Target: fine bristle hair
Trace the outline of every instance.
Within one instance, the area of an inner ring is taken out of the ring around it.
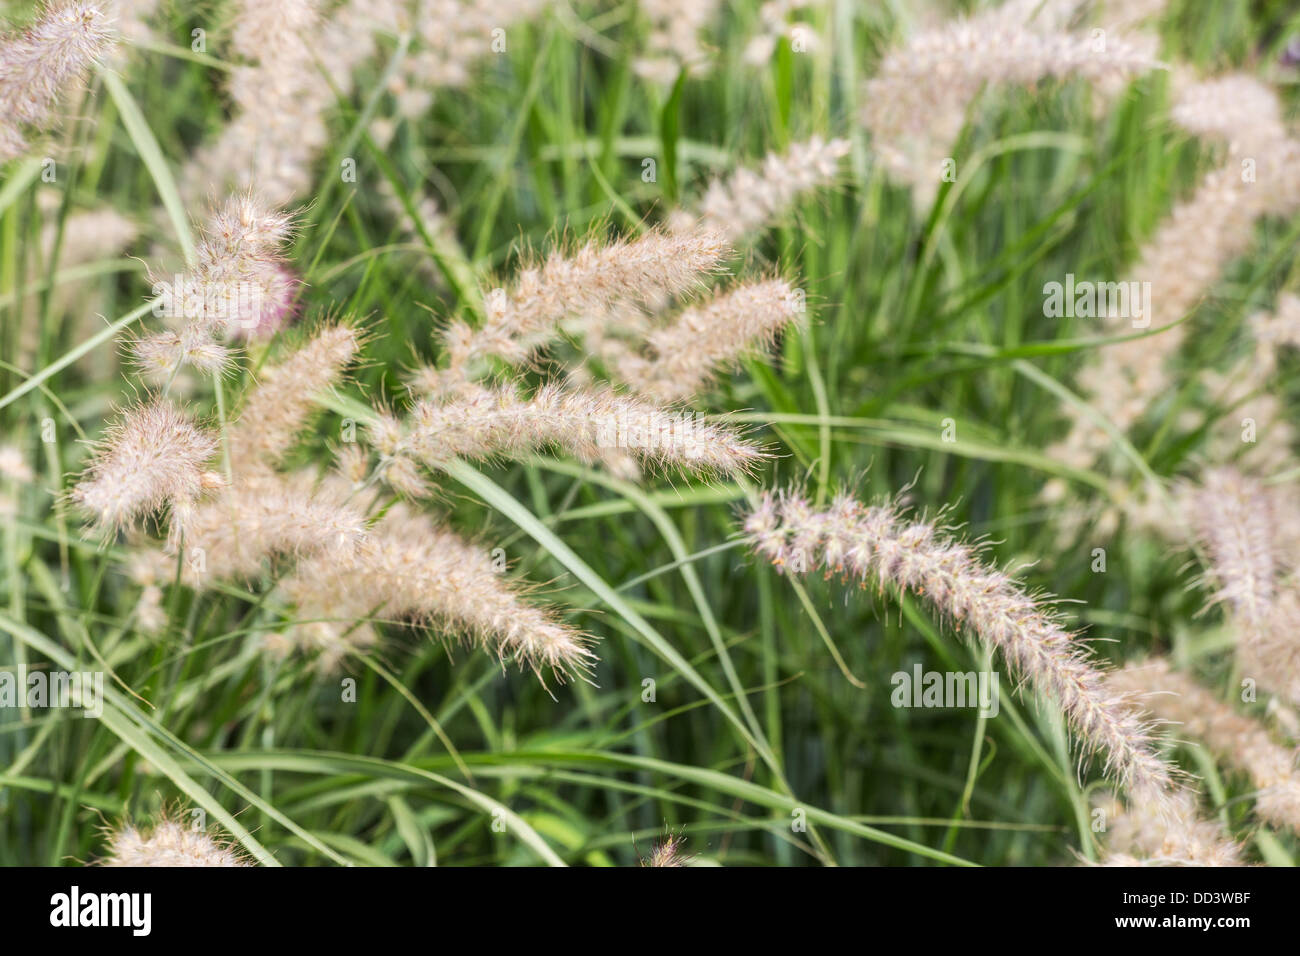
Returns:
[[[1169,806],[1163,807],[1135,800],[1122,804],[1106,795],[1096,801],[1095,811],[1100,811],[1104,822],[1104,848],[1098,865],[1108,867],[1232,867],[1245,865],[1240,845],[1228,836],[1218,821],[1201,813],[1194,795],[1188,790],[1173,795]]]
[[[1158,0],[643,0],[605,5],[546,0],[24,0],[0,6],[0,661],[0,754],[0,859],[18,864],[275,865],[1279,866],[1300,848],[1300,280],[1292,247],[1300,229],[1300,38],[1279,4]]]
[[[698,72],[708,69],[709,57],[700,35],[717,16],[721,5],[720,0],[641,0],[638,6],[642,14],[650,23],[651,31],[641,55],[635,59],[633,66],[638,75],[648,80],[664,84],[671,84],[681,71]]]
[[[1282,119],[1280,103],[1273,91],[1254,78],[1232,75],[1206,81],[1183,82],[1172,111],[1174,120],[1190,133],[1227,145],[1227,161],[1204,175],[1193,192],[1177,203],[1144,244],[1130,273],[1134,281],[1149,282],[1151,313],[1140,317],[1144,327],[1162,329],[1161,334],[1101,346],[1079,373],[1078,386],[1093,410],[1125,432],[1142,420],[1171,386],[1171,360],[1182,348],[1188,327],[1178,322],[1201,302],[1231,262],[1246,253],[1254,242],[1256,221],[1265,216],[1289,215],[1300,208],[1300,140],[1290,135]],[[1087,468],[1111,447],[1110,434],[1071,405],[1067,410],[1071,425],[1067,436],[1048,450],[1055,457],[1075,467]],[[1132,332],[1132,316],[1116,313],[1102,316],[1108,335]]]
[[[849,153],[850,145],[844,138],[827,140],[820,136],[813,136],[807,140],[793,144],[783,154],[769,153],[757,168],[741,167],[727,177],[712,180],[706,188],[694,214],[680,209],[670,217],[670,227],[681,230],[702,227],[721,231],[731,242],[738,243],[751,238],[761,230],[774,224],[803,198],[820,188],[834,183],[839,172],[841,159]]]

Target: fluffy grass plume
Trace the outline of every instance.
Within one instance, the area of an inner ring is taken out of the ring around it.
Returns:
[[[1199,741],[1228,765],[1246,774],[1257,789],[1255,807],[1259,817],[1271,825],[1300,830],[1300,775],[1297,771],[1295,750],[1276,743],[1266,728],[1257,721],[1239,713],[1190,676],[1173,670],[1168,661],[1158,658],[1126,666],[1108,676],[1108,684],[1121,692],[1140,695],[1144,706],[1158,718],[1169,723],[1173,733],[1180,737]]]
[[[213,433],[194,424],[182,411],[160,399],[128,408],[99,444],[85,476],[72,489],[71,498],[101,529],[114,533],[167,506],[174,535],[179,534],[193,515],[198,499],[205,489],[219,488],[223,483],[222,476],[206,467],[217,451],[217,438]]]
[[[107,832],[107,855],[98,864],[107,867],[242,867],[251,865],[235,846],[207,831],[194,828],[177,819],[163,816],[139,827],[129,822]]]
[[[430,379],[443,391],[452,391],[483,376],[488,369],[483,362],[491,357],[513,365],[524,362],[541,345],[554,336],[563,319],[604,309],[622,300],[651,301],[683,295],[697,290],[717,271],[731,249],[717,230],[702,229],[671,233],[653,231],[634,239],[617,239],[610,243],[586,242],[570,255],[556,250],[537,265],[524,268],[509,288],[499,288],[485,295],[487,314],[484,324],[476,329],[461,321],[452,322],[441,337],[449,362],[448,368]]]
[[[25,30],[0,37],[0,162],[20,156],[29,148],[27,132],[53,125],[58,98],[107,54],[114,36],[110,6],[106,3],[52,0],[41,8],[34,23]]]
[[[1001,653],[1025,682],[1057,703],[1086,750],[1102,754],[1107,770],[1130,792],[1134,801],[1158,807],[1171,801],[1176,786],[1170,766],[1153,751],[1149,726],[1122,696],[1107,691],[1102,674],[1076,636],[1066,629],[1044,600],[1027,592],[1008,574],[981,560],[978,548],[954,538],[932,522],[906,516],[893,504],[866,507],[848,494],[840,495],[828,509],[818,511],[796,491],[775,495],[765,492],[755,509],[744,518],[744,529],[755,551],[787,573],[805,573],[820,569],[884,588],[889,587],[921,596],[940,616]]]

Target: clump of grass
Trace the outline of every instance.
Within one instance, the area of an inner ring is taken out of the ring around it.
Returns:
[[[1223,22],[1208,5],[982,2],[913,19],[906,5],[662,4],[598,12],[584,5],[229,0],[209,10],[122,8],[124,39],[112,53],[98,23],[50,19],[95,4],[53,4],[0,46],[0,96],[44,105],[3,114],[0,202],[0,656],[14,663],[111,667],[120,718],[65,728],[63,713],[0,721],[0,863],[58,862],[99,852],[91,812],[160,822],[115,833],[110,858],[311,863],[636,863],[629,834],[668,826],[650,865],[684,865],[684,831],[723,834],[702,856],[731,863],[1232,865],[1294,860],[1295,603],[1294,284],[1286,254],[1299,204],[1286,67],[1265,46],[1295,25],[1263,8]],[[888,704],[889,675],[918,666],[966,673],[998,653],[1028,690],[994,718],[952,706],[920,716]],[[1142,338],[1118,312],[1047,324],[1039,289],[1066,274],[1151,281],[1154,307]],[[899,614],[880,615],[799,572],[816,570],[894,595]],[[1163,717],[1230,772],[1202,787],[1160,726]],[[233,842],[180,827],[179,794],[218,818]],[[1090,648],[1045,593],[1076,595]],[[1239,676],[1260,692],[1258,707],[1217,694]],[[147,319],[176,270],[182,307]],[[777,587],[769,563],[736,559],[747,543],[793,579]],[[1212,599],[1187,592],[1186,548]],[[734,506],[749,499],[745,540],[735,539]],[[1106,812],[1106,832],[1089,828],[1089,799]],[[197,26],[220,42],[184,49]],[[852,498],[835,490],[851,474],[865,474]],[[795,479],[806,493],[762,495]]]

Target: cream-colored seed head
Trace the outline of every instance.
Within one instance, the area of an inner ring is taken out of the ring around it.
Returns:
[[[1278,297],[1275,313],[1256,313],[1247,320],[1253,347],[1225,370],[1206,368],[1198,374],[1203,388],[1215,407],[1224,410],[1220,419],[1213,423],[1208,440],[1207,459],[1217,464],[1231,464],[1245,473],[1261,475],[1280,474],[1296,467],[1294,452],[1296,433],[1285,405],[1273,386],[1282,350],[1300,347],[1300,297],[1284,293]]]
[[[684,852],[686,841],[684,832],[667,829],[662,839],[654,845],[649,855],[641,860],[641,866],[646,867],[685,867],[689,865],[693,856]]]
[[[347,556],[333,554],[302,563],[282,585],[283,594],[298,607],[298,616],[309,623],[292,628],[286,636],[298,647],[319,653],[321,667],[331,670],[353,652],[374,643],[368,621],[372,619],[407,620],[471,642],[504,660],[511,660],[541,676],[549,672],[562,681],[571,676],[585,677],[595,660],[586,636],[564,624],[544,609],[524,602],[488,553],[460,539],[428,516],[397,504],[369,532],[364,546]]]
[[[115,532],[164,507],[170,507],[173,533],[179,533],[201,494],[215,483],[206,465],[218,450],[215,435],[193,424],[181,411],[164,401],[153,401],[127,409],[100,443],[84,477],[72,488],[71,497],[104,531]]]
[[[99,864],[108,867],[242,867],[253,865],[230,844],[219,840],[206,831],[193,829],[177,821],[163,817],[149,827],[141,829],[127,823],[111,833],[109,839],[109,856]]]
[[[1110,674],[1107,683],[1116,691],[1140,698],[1144,707],[1157,717],[1174,725],[1173,730],[1178,736],[1202,742],[1218,759],[1246,774],[1256,788],[1256,810],[1261,819],[1271,824],[1300,832],[1300,775],[1296,768],[1297,757],[1294,752],[1275,743],[1266,729],[1258,721],[1239,713],[1188,675],[1174,671],[1167,660],[1155,658],[1144,662],[1132,664]]]
[[[436,468],[455,457],[482,458],[521,458],[552,446],[587,462],[597,461],[604,450],[617,449],[631,453],[650,465],[709,474],[731,474],[747,471],[763,457],[761,449],[725,427],[709,424],[689,414],[675,414],[654,405],[600,388],[572,389],[553,384],[545,386],[530,398],[522,398],[511,387],[483,388],[465,398],[441,405],[428,399],[415,405],[402,451]]]
[[[1259,686],[1295,703],[1300,702],[1300,648],[1293,637],[1300,626],[1300,598],[1293,587],[1299,558],[1294,550],[1297,507],[1290,490],[1283,486],[1273,488],[1230,467],[1207,468],[1197,484],[1185,487],[1182,497],[1183,509],[1208,560],[1207,581],[1214,589],[1213,601],[1222,605],[1235,632],[1237,661],[1243,674],[1256,680]]]
[[[233,339],[266,339],[284,326],[292,315],[299,283],[285,262],[282,251],[292,234],[292,219],[251,192],[233,194],[213,208],[199,235],[193,269],[187,274],[154,277],[168,329],[140,337],[133,347],[138,364],[150,378],[169,383],[180,368],[187,365],[207,374],[220,374],[229,363],[230,351],[223,342]]]
[[[773,279],[741,284],[700,304],[690,306],[648,334],[646,354],[627,353],[616,366],[617,377],[646,399],[663,403],[685,401],[705,389],[717,373],[750,352],[769,344],[784,327],[799,319],[802,306],[798,292],[784,280]]]
[[[1159,67],[1150,38],[1122,36],[1119,31],[1105,31],[1100,39],[1090,31],[1065,32],[1074,4],[1044,3],[1039,0],[1013,0],[985,12],[917,33],[901,46],[887,54],[865,89],[862,122],[872,133],[872,148],[892,177],[911,186],[918,206],[928,208],[943,178],[943,165],[966,120],[969,105],[985,86],[1029,86],[1048,78],[1076,77],[1096,83],[1111,84]]]
[[[353,553],[366,536],[365,516],[314,495],[311,489],[268,474],[237,477],[229,489],[195,508],[186,522],[186,536],[181,569],[181,581],[193,587],[206,587],[218,581],[253,581],[265,573],[267,561],[279,557],[301,559],[318,554],[337,555],[341,559]],[[174,556],[159,554],[161,567],[177,564]],[[202,561],[192,560],[200,554]]]
[[[1170,766],[1153,751],[1148,723],[1123,697],[1105,689],[1102,673],[1086,650],[1046,607],[1007,575],[982,561],[976,548],[950,537],[933,524],[904,517],[893,505],[866,508],[849,496],[840,496],[827,511],[816,511],[799,494],[764,495],[744,526],[754,549],[784,571],[807,572],[820,568],[883,586],[890,585],[921,595],[942,616],[1002,653],[1013,669],[1037,691],[1054,699],[1086,750],[1103,755],[1107,771],[1127,789],[1132,800],[1175,809],[1170,799],[1176,788]]]
[[[1162,806],[1135,800],[1123,804],[1107,797],[1097,801],[1105,819],[1105,851],[1099,865],[1111,867],[1202,867],[1244,866],[1240,845],[1231,839],[1217,820],[1202,815],[1194,794],[1181,790]]]
[[[265,369],[238,412],[236,421],[229,431],[229,442],[232,464],[238,473],[277,466],[288,452],[317,406],[315,400],[334,383],[355,358],[361,346],[361,337],[357,329],[346,323],[325,325],[302,347],[280,362]]]
[[[19,482],[28,483],[34,479],[34,474],[20,449],[12,445],[5,444],[0,446],[0,478],[8,479]]]
[[[133,579],[144,588],[137,610],[137,627],[151,633],[166,625],[159,585],[171,580],[179,568],[181,582],[197,589],[228,581],[255,581],[275,566],[283,570],[279,596],[296,609],[296,620],[265,644],[268,652],[281,655],[295,648],[314,654],[321,669],[332,670],[379,639],[372,620],[410,620],[465,639],[542,674],[585,675],[594,660],[586,637],[522,598],[489,556],[423,515],[394,503],[374,526],[366,516],[376,504],[376,489],[365,482],[366,453],[347,445],[338,471],[322,476],[307,471],[284,473],[277,468],[311,412],[313,396],[335,384],[360,347],[358,332],[347,324],[325,324],[304,346],[263,371],[228,436],[235,481],[187,510],[183,551],[158,549],[141,554],[133,566]],[[413,498],[427,493],[427,484],[410,456],[395,457],[404,438],[399,421],[381,412],[370,434],[380,438],[383,476]]]
[[[827,0],[766,0],[759,9],[760,31],[748,41],[745,47],[743,58],[749,66],[762,66],[766,64],[775,50],[779,41],[784,37],[789,39],[793,48],[800,52],[811,52],[817,49],[822,41],[807,23],[791,23],[787,20],[794,11],[811,8],[829,6]]]
[[[1190,133],[1228,144],[1228,162],[1204,176],[1192,195],[1178,203],[1143,246],[1128,278],[1150,284],[1150,314],[1142,317],[1144,327],[1163,329],[1160,334],[1103,346],[1078,375],[1078,386],[1092,408],[1125,432],[1149,414],[1172,387],[1171,358],[1181,351],[1188,325],[1175,325],[1205,298],[1230,262],[1247,253],[1255,240],[1255,223],[1263,216],[1290,215],[1300,207],[1300,141],[1287,133],[1276,94],[1255,78],[1235,74],[1203,82],[1182,82],[1172,113],[1173,119]],[[1112,447],[1111,434],[1072,407],[1070,433],[1049,452],[1075,467],[1088,468]],[[1133,332],[1131,315],[1102,316],[1108,335]]]
[[[488,317],[478,330],[458,321],[450,324],[443,334],[443,345],[449,359],[449,369],[441,375],[442,389],[451,392],[488,371],[485,360],[491,357],[513,364],[521,363],[555,335],[561,322],[567,318],[606,310],[621,300],[646,301],[676,297],[699,290],[732,251],[719,230],[705,229],[670,233],[654,230],[634,239],[619,239],[607,244],[590,240],[569,256],[555,251],[540,265],[523,269],[509,289],[496,289],[484,296]]]
[[[319,31],[319,0],[280,0],[276,3],[236,0],[230,51],[241,65],[230,75],[229,94],[236,108],[231,121],[214,141],[200,148],[182,172],[182,191],[193,201],[216,189],[256,187],[273,204],[288,204],[311,180],[311,162],[328,141],[323,112],[333,101],[333,93],[316,66],[314,47]]]
[[[414,49],[390,84],[400,115],[413,119],[423,116],[431,106],[437,89],[463,87],[474,77],[476,66],[496,52],[501,52],[501,32],[537,17],[553,6],[553,0],[498,0],[490,5],[468,0],[418,0],[415,6],[414,31]]]
[[[644,54],[634,61],[634,69],[643,78],[663,84],[673,83],[680,71],[701,72],[707,68],[710,57],[701,39],[701,35],[718,15],[720,0],[642,0],[637,7],[649,22],[651,29]]]
[[[57,99],[66,88],[88,72],[110,49],[114,36],[109,8],[106,4],[94,2],[50,2],[43,7],[35,23],[23,33],[0,38],[0,163],[21,155],[28,149],[23,127],[44,128],[51,124]]]
[[[727,178],[714,180],[708,185],[695,216],[684,214],[675,216],[670,223],[678,228],[703,227],[722,231],[731,242],[741,242],[775,223],[801,199],[820,188],[834,183],[839,173],[840,160],[849,153],[850,143],[844,139],[826,140],[818,135],[794,144],[783,154],[769,153],[758,169],[741,168]]]

